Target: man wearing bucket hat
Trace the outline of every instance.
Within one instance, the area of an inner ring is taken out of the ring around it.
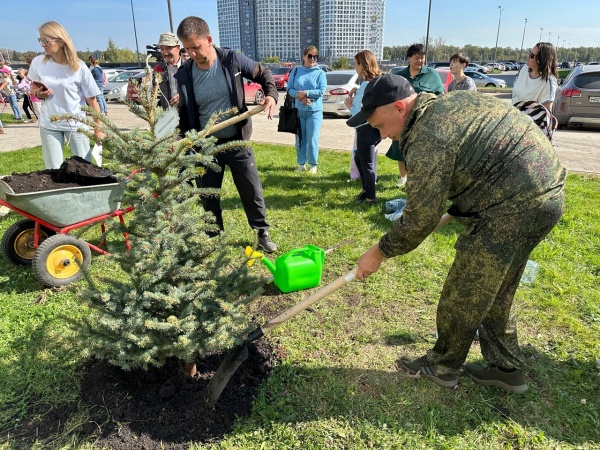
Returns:
[[[436,228],[448,200],[452,203],[448,212],[466,227],[455,243],[456,255],[443,287],[437,310],[438,338],[433,348],[421,357],[401,356],[399,366],[410,374],[424,377],[442,386],[453,388],[458,384],[458,372],[467,357],[474,334],[478,329],[482,354],[488,366],[467,365],[464,370],[475,382],[520,394],[527,390],[521,353],[518,345],[513,299],[530,253],[558,222],[564,210],[564,186],[566,173],[549,141],[528,117],[507,103],[492,97],[466,91],[458,91],[438,97],[429,93],[416,94],[408,81],[399,76],[386,74],[372,80],[365,90],[361,111],[348,120],[348,126],[358,126],[365,122],[380,130],[381,136],[397,140],[411,174],[406,185],[407,201],[402,217],[393,223],[391,230],[359,258],[357,277],[364,278],[377,271],[384,259],[407,253],[414,249]]]
[[[177,90],[177,82],[175,75],[182,63],[180,55],[180,43],[176,35],[169,32],[160,34],[158,44],[163,60],[158,63],[154,68],[154,73],[161,73],[161,81],[159,85],[160,90],[159,101],[161,108],[166,109],[171,106],[176,107],[178,103],[179,97]]]

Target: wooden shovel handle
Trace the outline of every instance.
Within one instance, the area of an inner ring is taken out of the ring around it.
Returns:
[[[252,109],[217,124],[210,128],[207,135],[215,134],[214,133],[238,122],[246,119],[264,110],[267,104],[263,104],[255,107]]]
[[[286,321],[294,317],[299,313],[346,284],[354,279],[358,268],[354,268],[354,269],[313,293],[308,297],[269,321],[261,327],[263,334],[280,325]]]

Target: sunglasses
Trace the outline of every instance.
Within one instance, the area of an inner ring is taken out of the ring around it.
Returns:
[[[531,52],[529,54],[529,58],[532,59],[533,59],[537,56]]]
[[[313,60],[318,60],[318,55],[308,54],[307,53],[307,58]]]
[[[52,42],[54,42],[58,39],[52,38],[38,38],[38,42],[42,45],[47,45]]]

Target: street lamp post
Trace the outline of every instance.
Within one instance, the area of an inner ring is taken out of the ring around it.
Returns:
[[[524,27],[522,40],[521,49],[519,53],[519,62],[521,61],[521,57],[523,48],[524,39],[526,26],[527,22],[527,18],[525,18],[525,23]]]
[[[549,32],[548,35],[548,42],[550,42],[551,32]]]
[[[541,40],[543,28],[540,28],[540,36],[538,41],[541,42]]]
[[[167,0],[168,11],[169,15],[170,29],[171,33],[173,33],[173,24],[171,8],[171,4],[170,0]]]
[[[557,41],[556,48],[558,49],[559,48],[559,44],[560,36],[558,36]]]
[[[429,35],[430,20],[431,12],[431,0],[429,0],[429,8],[428,12],[427,29],[426,33],[425,52],[425,64],[427,64],[428,49]]]
[[[498,6],[500,15],[499,16],[499,20],[497,34],[496,44],[494,54],[493,68],[492,70],[496,68],[496,60],[498,43],[499,33],[501,21],[502,6]]]
[[[138,42],[136,27],[135,20],[133,5],[133,0],[130,0],[131,6],[132,15],[133,23],[134,33],[136,44],[136,51],[137,55],[138,67],[141,67],[140,60],[140,56]]]

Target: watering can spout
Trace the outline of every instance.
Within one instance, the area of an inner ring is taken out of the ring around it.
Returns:
[[[261,260],[263,263],[269,270],[271,272],[274,277],[276,273],[276,267],[274,263],[265,257],[264,256]]]

